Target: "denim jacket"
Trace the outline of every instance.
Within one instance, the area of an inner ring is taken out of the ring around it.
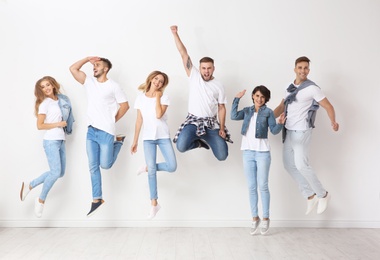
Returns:
[[[58,94],[59,104],[60,109],[61,109],[63,121],[66,121],[67,125],[67,126],[63,128],[65,133],[69,135],[72,133],[73,125],[74,121],[75,122],[72,110],[71,102],[67,96],[62,94]]]
[[[256,129],[256,133],[255,137],[258,138],[264,139],[268,138],[268,126],[272,134],[278,134],[281,130],[283,126],[282,124],[277,124],[274,115],[273,111],[265,105],[259,108],[257,118]],[[238,111],[238,106],[240,99],[235,97],[233,101],[231,112],[231,120],[244,120],[242,125],[241,134],[246,135],[250,122],[255,110],[254,106],[246,107],[242,110]]]

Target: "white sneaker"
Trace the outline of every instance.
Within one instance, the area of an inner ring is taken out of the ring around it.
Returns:
[[[44,208],[44,204],[39,202],[39,198],[37,197],[35,200],[35,206],[34,211],[35,209],[35,214],[39,219],[42,215],[43,209]]]
[[[312,199],[308,199],[307,202],[307,209],[305,213],[305,215],[307,215],[314,209],[318,202],[318,199],[316,195],[314,193],[314,197]]]
[[[22,186],[20,192],[20,197],[21,201],[24,201],[26,197],[30,191],[29,186],[29,184],[27,185],[26,186],[24,182],[22,182]]]
[[[148,171],[146,170],[147,166],[145,165],[143,166],[141,166],[138,170],[137,175],[139,175],[143,173],[146,173]]]
[[[260,229],[260,233],[263,235],[267,234],[269,230],[270,221],[269,219],[267,220],[262,220]]]
[[[318,203],[317,214],[321,214],[322,213],[326,210],[328,203],[331,198],[330,194],[327,192],[325,193],[327,193],[325,197],[324,198],[320,198],[318,201]]]
[[[154,218],[159,210],[161,209],[161,207],[158,203],[156,206],[151,206],[150,215],[149,213],[148,219],[150,219],[150,220]]]
[[[252,226],[250,232],[251,235],[257,234],[256,233],[259,228],[259,227],[261,220],[259,219],[255,221],[252,221]]]

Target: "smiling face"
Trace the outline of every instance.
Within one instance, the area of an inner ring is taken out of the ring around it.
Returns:
[[[151,81],[151,86],[150,86],[152,90],[157,91],[163,87],[165,80],[163,75],[159,74],[155,76]]]
[[[51,82],[47,80],[43,80],[40,85],[40,87],[45,96],[54,99],[55,96],[54,87],[51,83]]]
[[[302,61],[297,63],[294,69],[296,76],[295,84],[298,85],[307,80],[307,77],[310,71],[309,64],[310,63],[306,61]]]
[[[252,98],[256,112],[270,100],[271,94],[269,89],[263,85],[258,85],[260,86],[255,87],[252,92]]]
[[[264,95],[259,91],[256,91],[252,96],[252,97],[256,111],[266,103],[266,99]]]
[[[202,77],[204,81],[209,81],[213,79],[213,73],[215,69],[215,68],[212,62],[201,62],[200,65],[200,72]]]

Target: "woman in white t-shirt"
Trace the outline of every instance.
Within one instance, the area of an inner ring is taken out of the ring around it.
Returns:
[[[168,77],[165,73],[158,71],[154,71],[148,75],[145,82],[137,88],[143,92],[136,99],[134,106],[137,111],[134,139],[131,148],[132,154],[137,152],[138,141],[141,128],[143,124],[143,140],[145,160],[146,164],[138,170],[138,174],[147,172],[148,176],[151,204],[151,209],[148,218],[153,219],[161,207],[158,203],[157,186],[157,180],[156,171],[174,172],[177,167],[175,154],[172,146],[167,119],[166,111],[169,104],[169,99],[167,95],[163,94],[166,87],[169,81]],[[157,152],[157,146],[158,146],[166,162],[156,163]]]
[[[50,169],[49,170],[30,182],[23,182],[20,193],[20,199],[24,201],[29,192],[37,186],[43,183],[43,187],[40,196],[35,199],[35,213],[37,217],[41,217],[47,195],[57,179],[63,176],[65,172],[66,159],[65,148],[65,133],[63,128],[67,126],[67,122],[62,120],[62,111],[59,102],[58,95],[64,96],[60,92],[60,86],[54,78],[49,76],[45,76],[36,82],[34,93],[36,98],[35,105],[35,114],[37,117],[37,128],[40,130],[46,130],[43,140],[43,145]]]
[[[270,196],[268,182],[269,172],[271,161],[270,147],[268,137],[268,128],[274,134],[278,134],[281,130],[285,121],[284,113],[280,116],[278,125],[276,122],[273,111],[265,105],[270,100],[270,90],[261,85],[254,88],[251,95],[253,102],[253,106],[246,107],[238,112],[238,105],[241,98],[245,94],[245,90],[238,93],[233,102],[231,112],[231,120],[244,120],[241,131],[242,137],[241,149],[243,153],[244,172],[248,183],[252,222],[251,234],[254,235],[258,230],[261,222],[260,233],[264,235],[269,231],[269,214]],[[262,215],[263,219],[261,221],[258,214],[258,187],[260,192],[263,211]]]

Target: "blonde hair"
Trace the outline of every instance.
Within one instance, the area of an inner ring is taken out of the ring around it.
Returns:
[[[156,77],[158,75],[162,75],[164,78],[164,80],[162,88],[160,89],[163,93],[165,89],[169,82],[169,78],[168,78],[167,74],[164,73],[160,71],[154,71],[150,73],[146,79],[145,83],[141,84],[138,88],[138,90],[140,90],[144,92],[144,93],[149,91],[151,86],[151,82],[155,76]]]
[[[54,96],[57,96],[60,92],[60,86],[59,84],[53,77],[49,76],[44,76],[44,77],[38,80],[35,84],[34,94],[36,98],[35,105],[34,113],[37,117],[38,113],[38,110],[40,105],[46,97],[42,90],[41,85],[42,81],[47,81],[53,86],[53,90]]]

